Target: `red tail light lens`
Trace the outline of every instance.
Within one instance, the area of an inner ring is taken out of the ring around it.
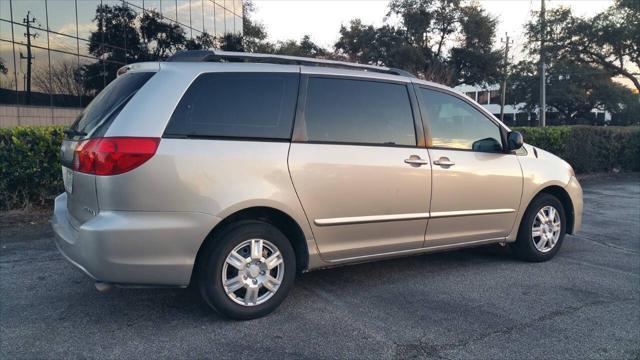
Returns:
[[[76,148],[73,163],[73,168],[75,171],[98,175],[115,175],[124,173],[134,169],[150,159],[155,153],[160,142],[160,138],[120,137],[109,137],[105,138],[95,138],[82,141]]]

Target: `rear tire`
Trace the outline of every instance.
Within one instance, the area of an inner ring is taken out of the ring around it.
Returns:
[[[274,226],[263,222],[250,220],[237,222],[228,226],[204,248],[198,268],[198,287],[204,300],[221,315],[234,319],[245,320],[265,316],[277,308],[286,297],[294,283],[296,272],[295,253],[288,239]]]
[[[566,217],[564,209],[561,202],[554,196],[546,193],[542,193],[534,198],[528,207],[522,219],[516,242],[511,244],[510,247],[517,257],[523,260],[533,262],[540,262],[552,259],[558,252],[562,244],[566,231]]]

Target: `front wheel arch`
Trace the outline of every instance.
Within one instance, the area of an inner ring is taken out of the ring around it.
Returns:
[[[567,234],[573,234],[574,224],[575,219],[574,208],[573,203],[567,191],[563,187],[555,185],[551,185],[553,186],[548,186],[540,190],[530,201],[528,206],[541,194],[545,193],[551,195],[555,197],[559,200],[563,207],[564,212],[567,219],[566,230]]]
[[[560,248],[567,230],[568,218],[564,206],[559,198],[552,194],[545,192],[539,192],[532,200],[528,206],[519,225],[518,233],[515,242],[510,243],[509,246],[515,256],[523,260],[531,262],[538,262],[547,261],[551,259],[556,255]],[[560,221],[557,236],[555,232],[555,226],[550,225],[556,216]],[[553,214],[543,214],[541,219],[539,214],[545,211],[545,208],[554,208],[558,211]],[[531,233],[537,220],[539,224],[535,234]],[[551,242],[551,247],[546,249],[547,242]],[[538,237],[537,242],[534,237]]]

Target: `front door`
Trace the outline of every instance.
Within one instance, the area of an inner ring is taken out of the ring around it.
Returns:
[[[417,146],[414,113],[406,84],[341,78],[329,78],[309,75],[303,117],[296,120],[296,131],[289,155],[289,167],[293,183],[312,228],[320,253],[324,259],[331,261],[364,257],[384,253],[417,249],[423,245],[428,216],[431,175],[427,149]]]
[[[516,155],[503,152],[503,141],[499,125],[462,98],[446,92],[420,87],[417,92],[430,135],[429,153],[432,160],[432,194],[430,216],[425,245],[428,247],[504,238],[512,231],[520,203],[523,183],[521,167]]]

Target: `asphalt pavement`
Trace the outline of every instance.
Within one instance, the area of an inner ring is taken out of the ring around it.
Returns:
[[[640,178],[636,175],[586,179],[584,224],[581,233],[566,238],[562,249],[552,261],[544,263],[524,263],[493,247],[411,257],[312,272],[300,276],[290,296],[276,312],[265,318],[242,322],[226,320],[211,312],[195,293],[186,289],[116,289],[103,294],[96,291],[91,280],[62,258],[55,249],[50,229],[44,226],[29,230],[29,239],[19,237],[27,231],[4,229],[0,234],[0,358],[146,358],[386,358],[539,359],[543,358],[604,359],[640,359]]]

